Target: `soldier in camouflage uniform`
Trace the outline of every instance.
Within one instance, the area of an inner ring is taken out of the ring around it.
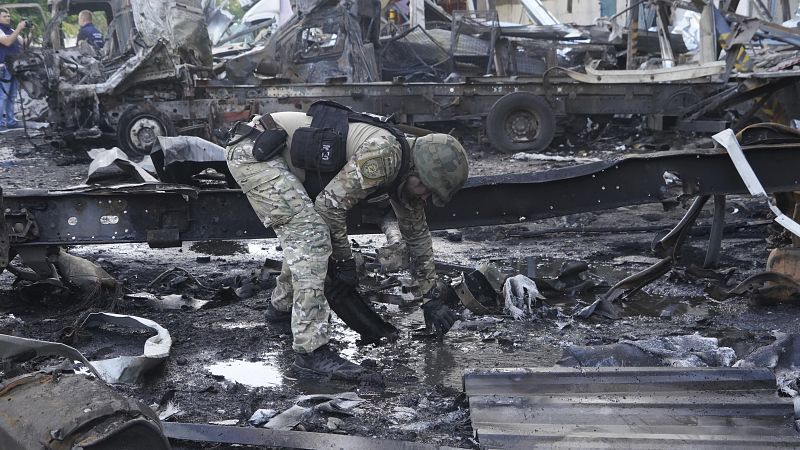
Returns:
[[[305,171],[292,166],[289,154],[293,133],[297,128],[310,126],[312,118],[301,112],[271,113],[272,122],[287,133],[286,150],[279,156],[264,162],[257,161],[252,154],[254,140],[249,138],[228,146],[226,156],[229,168],[264,225],[273,228],[283,248],[284,263],[266,315],[269,321],[291,320],[294,350],[297,354],[294,366],[297,371],[346,378],[357,378],[362,371],[361,367],[342,358],[328,347],[328,320],[330,310],[324,294],[324,282],[327,271],[334,280],[353,286],[357,284],[356,269],[346,229],[346,212],[364,198],[402,177],[396,193],[390,194],[392,205],[414,264],[414,276],[423,295],[426,321],[441,335],[448,331],[457,317],[437,295],[431,236],[426,222],[424,206],[429,197],[436,206],[442,206],[464,185],[468,170],[466,154],[458,141],[449,135],[433,134],[416,139],[412,147],[410,166],[401,174],[402,149],[395,136],[385,129],[370,124],[350,122],[347,137],[347,163],[312,202],[303,185]],[[263,129],[258,117],[248,125],[259,130]]]

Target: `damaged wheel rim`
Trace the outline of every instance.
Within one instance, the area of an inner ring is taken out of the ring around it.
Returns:
[[[131,126],[128,137],[133,147],[140,149],[144,149],[148,148],[154,144],[159,136],[165,136],[166,132],[164,127],[155,117],[142,117]]]
[[[509,115],[505,125],[506,132],[513,142],[528,142],[535,140],[539,132],[539,124],[536,116],[529,111],[519,110]]]

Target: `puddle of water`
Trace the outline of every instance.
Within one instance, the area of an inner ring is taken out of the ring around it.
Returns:
[[[342,357],[358,363],[361,359],[358,354],[358,347],[357,343],[360,338],[360,334],[349,328],[342,328],[342,332],[336,334],[336,339],[347,344],[347,346],[341,350]]]
[[[538,277],[550,279],[556,277],[561,271],[562,266],[567,262],[572,260],[564,258],[553,258],[536,256],[532,260],[536,267],[532,270],[534,277]],[[608,264],[597,264],[590,262],[588,272],[597,276],[607,281],[611,285],[624,278],[630,275],[630,272],[623,267],[615,266]],[[511,258],[507,259],[492,259],[491,262],[498,266],[501,272],[510,276],[519,274],[528,275],[528,259],[524,258]]]
[[[382,345],[375,346],[374,344],[364,344],[359,333],[351,329],[342,323],[342,327],[336,327],[331,330],[331,338],[336,340],[339,344],[345,344],[340,351],[341,356],[349,360],[360,364],[363,360],[367,358],[373,349],[382,347]],[[333,320],[341,321],[338,317]],[[399,325],[393,322],[394,325],[399,327]]]
[[[526,367],[549,366],[555,363],[555,357],[561,355],[561,350],[549,345],[543,345],[536,352],[524,351],[506,352],[499,345],[484,343],[468,343],[466,339],[464,342],[446,342],[442,344],[435,342],[425,342],[418,349],[417,353],[420,357],[416,365],[420,380],[425,385],[432,386],[438,384],[458,390],[462,389],[462,377],[466,369],[485,369],[501,367]]]
[[[646,316],[657,317],[668,316],[673,317],[684,315],[707,316],[710,304],[707,298],[703,297],[690,297],[652,296],[642,293],[638,293],[628,300],[624,302],[622,312],[623,316]]]
[[[283,385],[283,375],[277,363],[275,354],[266,354],[264,360],[258,361],[231,360],[220,362],[207,367],[211,374],[218,377],[222,377],[231,382],[237,382],[244,385],[254,387],[275,387]]]

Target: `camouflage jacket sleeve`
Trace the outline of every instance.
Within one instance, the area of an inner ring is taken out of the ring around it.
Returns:
[[[410,254],[412,267],[412,275],[419,285],[419,294],[423,295],[436,285],[436,276],[432,245],[432,238],[428,227],[424,208],[425,202],[418,198],[413,198],[406,203],[392,200],[392,206],[397,217],[400,230]]]
[[[400,169],[400,148],[395,139],[378,136],[363,143],[342,169],[317,197],[315,204],[315,209],[329,226],[332,246],[332,257],[338,260],[350,259],[352,255],[346,227],[346,215],[348,210],[381,187],[393,181]]]

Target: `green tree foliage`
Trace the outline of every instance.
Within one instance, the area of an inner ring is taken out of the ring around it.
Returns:
[[[20,0],[20,2],[33,3],[40,5],[45,14],[44,18],[38,9],[29,7],[25,8],[15,8],[11,9],[12,23],[15,24],[22,18],[30,19],[34,23],[33,32],[37,42],[41,42],[41,35],[47,22],[50,18],[51,11],[48,6],[48,0]],[[79,28],[77,15],[70,15],[62,22],[62,28],[64,35],[73,37],[77,36]],[[240,0],[228,0],[226,7],[237,19],[241,18],[250,6],[256,3],[259,0],[252,0],[251,4],[246,7],[242,7]],[[101,14],[95,14],[94,23],[101,32],[105,33],[107,29],[107,25],[105,17]],[[10,1],[0,0],[0,3],[12,3]],[[219,6],[224,0],[215,0]]]
[[[44,18],[39,9],[31,7],[11,9],[12,23],[15,24],[22,18],[26,18],[34,23],[33,31],[36,42],[41,42],[41,35],[47,22],[51,17],[51,11],[47,4],[49,0],[35,0],[33,3],[36,3],[40,6],[44,12]],[[77,13],[66,17],[62,24],[62,29],[65,36],[70,37],[76,37],[79,30],[78,19]],[[93,22],[101,32],[105,33],[107,29],[107,24],[106,19],[103,14],[95,14]],[[27,3],[32,3],[28,0]]]
[[[0,4],[0,7],[9,7],[12,18],[12,26],[16,26],[19,21],[24,18],[29,20],[33,24],[32,31],[35,40],[40,37],[45,24],[50,17],[47,5],[47,0],[37,0],[34,2],[40,5],[45,14],[43,18],[39,9],[31,7],[15,8],[13,6],[9,5]],[[23,3],[31,3],[29,0]],[[2,3],[12,3],[3,1]],[[26,33],[31,31],[27,30]]]
[[[250,4],[246,7],[242,6],[239,0],[229,0],[226,5],[226,9],[233,14],[236,19],[241,19],[247,10],[253,5],[259,1],[257,0],[252,0]],[[217,5],[220,5],[224,2],[221,0],[217,0]]]

